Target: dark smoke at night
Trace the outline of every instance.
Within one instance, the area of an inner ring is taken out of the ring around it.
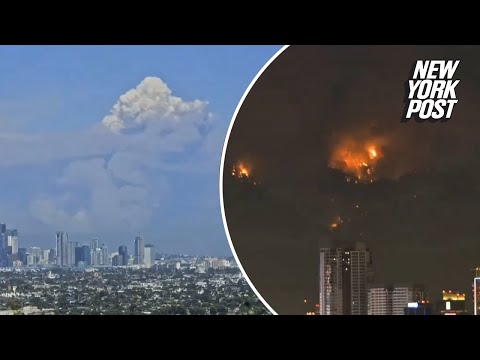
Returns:
[[[241,262],[256,287],[271,306],[280,313],[305,313],[303,299],[318,300],[318,247],[349,241],[364,240],[373,251],[376,282],[425,282],[434,298],[443,288],[459,288],[466,292],[470,290],[471,269],[480,263],[480,244],[478,240],[477,215],[480,211],[480,160],[479,132],[480,94],[480,48],[472,46],[295,46],[288,49],[273,62],[250,91],[236,119],[227,148],[224,173],[224,203],[230,235]],[[461,82],[457,89],[458,102],[452,119],[443,123],[400,123],[404,107],[405,87],[412,64],[419,59],[461,59],[457,74]],[[247,161],[255,167],[254,176],[262,184],[252,191],[231,177],[231,168],[240,161]]]

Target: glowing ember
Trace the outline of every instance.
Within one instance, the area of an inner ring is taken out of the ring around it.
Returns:
[[[346,179],[347,183],[352,181],[351,176],[355,179],[354,183],[358,185],[358,182],[365,183],[372,183],[375,179],[375,168],[382,156],[379,145],[378,143],[372,140],[362,141],[355,139],[345,138],[334,148],[329,165],[332,168],[343,171],[347,175]]]
[[[250,177],[250,171],[243,163],[239,163],[238,165],[233,167],[232,172],[232,176],[240,178],[242,178],[246,177],[246,178]]]
[[[239,173],[240,175],[248,177],[249,176],[249,172],[247,168],[246,168],[242,165],[240,165],[239,168]]]
[[[330,225],[330,228],[332,231],[339,228],[343,222],[343,219],[339,216],[338,215]]]

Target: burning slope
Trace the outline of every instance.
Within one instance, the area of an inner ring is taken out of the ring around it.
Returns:
[[[247,178],[250,177],[250,171],[243,163],[239,163],[239,164],[233,167],[232,172],[232,176],[240,178],[245,177]]]
[[[372,183],[376,178],[376,167],[378,163],[383,157],[381,150],[382,142],[378,139],[368,139],[364,140],[355,138],[344,137],[334,148],[329,163],[329,167],[340,170],[347,175],[347,182],[353,181],[356,183],[360,182],[365,183]]]

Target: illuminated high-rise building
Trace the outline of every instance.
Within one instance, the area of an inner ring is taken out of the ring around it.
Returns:
[[[448,290],[442,290],[442,301],[438,304],[439,306],[438,312],[442,315],[464,315],[467,313],[466,306],[466,294],[464,293],[456,292]]]
[[[320,282],[319,315],[368,315],[368,284],[370,279],[372,262],[370,252],[363,243],[356,243],[355,247],[337,248],[336,249],[326,248],[320,249]]]
[[[480,267],[475,267],[477,268],[473,269],[475,272],[475,276],[473,280],[472,288],[473,308],[473,314],[476,315],[480,315]]]
[[[392,294],[391,289],[383,287],[375,287],[369,289],[368,294],[368,315],[392,315]]]
[[[392,315],[404,315],[405,311],[404,309],[407,307],[408,303],[415,302],[424,302],[427,300],[426,296],[426,292],[423,286],[397,286],[393,288],[392,295]]]
[[[426,303],[426,292],[424,287],[420,285],[406,286],[398,286],[378,287],[373,287],[369,289],[369,296],[368,315],[405,315],[405,309],[409,303],[417,302],[422,303]]]

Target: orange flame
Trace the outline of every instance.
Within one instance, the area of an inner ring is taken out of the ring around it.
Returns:
[[[240,164],[239,167],[239,174],[246,177],[249,177],[249,170],[242,164]]]
[[[340,170],[350,176],[352,176],[358,180],[353,183],[358,183],[358,181],[366,183],[371,183],[375,178],[375,168],[378,162],[382,157],[379,145],[372,140],[365,141],[361,141],[353,139],[343,139],[334,149],[331,157],[329,167]],[[346,181],[350,182],[349,177]]]
[[[233,167],[232,172],[232,176],[239,177],[237,178],[248,177],[250,176],[250,171],[243,163],[239,163],[238,165]]]
[[[339,228],[343,222],[343,219],[339,216],[338,215],[330,225],[330,228],[332,231]]]

